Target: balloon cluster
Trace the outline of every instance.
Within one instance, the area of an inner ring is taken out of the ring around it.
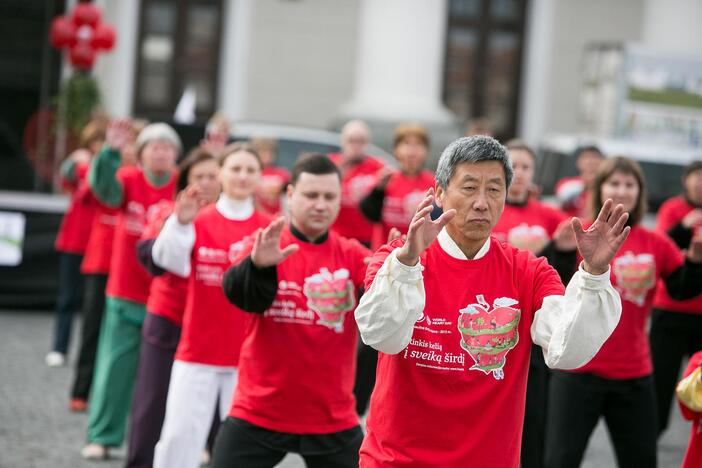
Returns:
[[[78,3],[69,14],[54,18],[51,25],[50,38],[52,45],[59,49],[68,49],[70,63],[76,68],[83,70],[90,70],[95,61],[98,50],[109,51],[114,46],[116,38],[115,30],[111,25],[101,22],[101,12],[99,7],[90,3]]]

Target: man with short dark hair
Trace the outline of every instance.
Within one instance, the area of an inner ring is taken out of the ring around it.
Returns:
[[[571,222],[583,262],[565,291],[556,271],[544,260],[492,238],[491,233],[502,212],[513,173],[505,148],[489,136],[476,136],[456,140],[442,152],[436,173],[437,187],[428,191],[410,225],[406,241],[396,240],[376,252],[367,270],[366,289],[355,314],[363,341],[380,351],[376,381],[360,457],[361,467],[402,466],[462,466],[518,467],[531,342],[542,346],[546,363],[551,368],[571,369],[587,364],[614,330],[621,314],[621,301],[609,278],[609,263],[629,233],[623,206],[607,201],[594,224],[585,232],[577,218]],[[445,212],[434,222],[429,217],[434,199]]]
[[[255,233],[224,276],[223,288],[230,301],[242,310],[251,313],[240,355],[238,384],[229,416],[223,423],[214,449],[213,464],[215,468],[237,466],[274,466],[289,452],[299,453],[310,467],[358,467],[358,448],[363,436],[356,413],[353,393],[357,332],[352,312],[357,302],[357,292],[362,284],[369,252],[355,240],[346,239],[328,230],[339,212],[341,189],[339,169],[325,155],[313,154],[301,158],[293,169],[287,195],[291,218],[287,227],[283,218],[278,218],[266,228]]]

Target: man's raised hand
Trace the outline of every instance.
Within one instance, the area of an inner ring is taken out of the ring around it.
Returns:
[[[584,232],[580,219],[572,218],[572,224],[575,235],[577,247],[583,259],[583,266],[586,271],[592,274],[598,275],[606,272],[610,263],[627,237],[631,228],[625,225],[629,215],[620,203],[615,208],[612,200],[608,198],[603,205],[594,223]]]
[[[254,240],[254,244],[251,255],[251,259],[254,265],[259,268],[264,268],[280,264],[287,258],[298,250],[299,246],[295,244],[291,244],[281,250],[280,245],[280,238],[282,230],[285,224],[285,217],[279,217],[271,222],[265,229],[258,229],[255,234]]]
[[[417,210],[410,224],[406,242],[397,254],[397,259],[402,263],[409,266],[414,266],[419,260],[420,254],[429,247],[443,228],[456,214],[456,209],[451,209],[446,211],[435,221],[431,221],[430,214],[433,208],[432,204],[434,200],[434,189],[430,188],[427,192],[426,196],[418,206]]]

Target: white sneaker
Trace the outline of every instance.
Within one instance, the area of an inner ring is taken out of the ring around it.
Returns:
[[[201,467],[208,466],[209,466],[210,462],[211,462],[211,458],[210,454],[208,450],[203,450],[202,454],[201,452],[200,465]]]
[[[56,351],[51,351],[46,355],[45,360],[46,365],[50,367],[59,367],[64,366],[66,362],[66,358],[64,354]]]
[[[108,447],[99,444],[91,443],[84,447],[81,451],[82,457],[88,460],[106,460],[108,457]]]

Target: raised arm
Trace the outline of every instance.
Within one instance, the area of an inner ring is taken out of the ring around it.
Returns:
[[[532,341],[542,347],[546,363],[550,368],[573,369],[582,366],[591,360],[614,330],[621,316],[621,298],[610,282],[609,265],[628,235],[630,228],[625,226],[628,215],[621,204],[613,208],[612,200],[606,200],[595,222],[584,232],[579,218],[573,218],[572,224],[578,249],[583,259],[578,271],[570,281],[564,295],[550,295],[543,297],[542,306],[535,314],[531,329]]]
[[[433,222],[430,218],[434,193],[433,188],[428,190],[425,199],[420,203],[409,227],[406,242],[397,241],[376,253],[369,267],[369,275],[377,269],[373,279],[361,299],[355,312],[355,316],[362,339],[365,343],[386,354],[396,354],[406,347],[412,336],[414,323],[421,317],[425,304],[425,294],[422,275],[423,266],[419,262],[420,255],[434,241],[441,230],[456,214],[456,210],[448,210]]]
[[[121,163],[120,152],[123,146],[129,141],[131,129],[128,119],[117,119],[110,122],[106,134],[106,144],[96,157],[91,166],[88,178],[91,189],[98,200],[107,206],[116,207],[121,206],[124,196],[123,185],[116,176]]]
[[[169,216],[154,243],[152,249],[152,258],[156,266],[182,277],[188,277],[191,270],[190,258],[196,237],[193,221],[200,209],[207,201],[198,187],[192,185],[181,191],[177,196],[173,214]]]
[[[280,247],[280,238],[285,222],[284,217],[279,217],[271,222],[265,229],[260,229],[255,232],[251,254],[245,257],[225,273],[223,280],[223,287],[224,293],[228,300],[242,310],[248,312],[261,314],[271,306],[276,295],[278,287],[277,270],[276,266],[299,249],[298,244],[291,244],[282,249]]]

